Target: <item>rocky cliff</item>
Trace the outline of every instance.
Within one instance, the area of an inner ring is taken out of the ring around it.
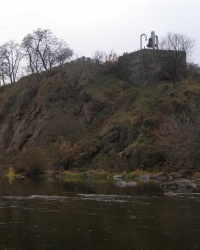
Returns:
[[[160,83],[150,87],[140,87],[118,79],[116,75],[103,65],[98,65],[91,63],[80,62],[75,64],[69,64],[38,74],[28,76],[21,79],[14,85],[1,86],[0,91],[0,152],[1,166],[13,166],[23,171],[32,160],[48,168],[59,169],[86,168],[84,167],[111,169],[129,171],[139,168],[146,169],[152,167],[165,165],[170,166],[184,165],[186,152],[190,152],[193,156],[189,161],[191,167],[196,167],[198,161],[194,156],[199,153],[198,148],[195,148],[194,137],[199,128],[199,106],[200,86],[198,82],[182,82],[175,85],[168,82]],[[190,135],[190,141],[183,140]],[[188,129],[194,133],[187,134]],[[177,149],[181,153],[174,154]]]

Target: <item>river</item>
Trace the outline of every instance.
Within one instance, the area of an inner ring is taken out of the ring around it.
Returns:
[[[164,195],[160,187],[159,183],[141,183],[136,186],[130,187],[118,187],[112,182],[96,182],[86,181],[80,182],[64,181],[57,179],[34,179],[16,180],[11,183],[6,179],[0,179],[0,250],[61,250],[116,250],[120,249],[141,250],[183,250],[200,249],[200,193],[181,194],[175,197],[169,197]]]

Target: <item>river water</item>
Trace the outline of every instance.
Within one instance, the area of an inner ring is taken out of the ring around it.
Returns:
[[[112,182],[72,182],[62,181],[58,179],[33,179],[17,180],[11,183],[6,179],[0,180],[0,250],[44,250],[48,249],[57,250],[116,250],[120,249],[143,250],[183,250],[200,249],[200,193],[186,194],[181,194],[175,197],[169,197],[165,196],[160,188],[159,183],[142,183],[132,187],[118,187]]]

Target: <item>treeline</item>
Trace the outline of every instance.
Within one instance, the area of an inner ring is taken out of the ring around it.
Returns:
[[[65,63],[67,61],[73,56],[73,49],[69,48],[65,41],[58,38],[48,29],[37,29],[31,34],[25,36],[20,44],[12,40],[9,41],[0,46],[0,83],[4,84],[7,82],[14,84],[20,76],[24,74],[37,73]]]
[[[64,40],[58,38],[48,29],[40,29],[40,28],[25,36],[20,44],[19,44],[12,40],[9,41],[0,46],[0,85],[7,83],[14,84],[21,76],[41,72],[63,64],[70,60],[75,52],[68,46]],[[184,77],[189,76],[199,80],[200,70],[199,65],[191,64],[186,64],[186,54],[190,55],[196,41],[186,35],[168,32],[166,36],[161,38],[159,45],[160,50],[169,51],[162,54],[162,67],[161,78],[165,80],[167,79],[175,83],[178,81],[180,76]],[[111,71],[116,71],[118,58],[118,55],[112,50],[108,53],[96,50],[92,58],[95,63],[99,64],[103,61]]]

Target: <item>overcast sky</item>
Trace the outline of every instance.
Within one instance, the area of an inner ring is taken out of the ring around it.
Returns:
[[[105,0],[1,0],[0,27],[0,45],[12,39],[20,43],[24,36],[39,28],[46,29],[50,29],[57,37],[65,40],[69,47],[73,49],[78,56],[92,56],[96,50],[101,50],[107,52],[112,50],[120,55],[124,52],[132,52],[140,49],[140,35],[145,32],[148,37],[153,29],[159,37],[164,36],[168,31],[177,33],[186,34],[190,37],[196,39],[196,44],[191,61],[200,64],[200,0]]]

